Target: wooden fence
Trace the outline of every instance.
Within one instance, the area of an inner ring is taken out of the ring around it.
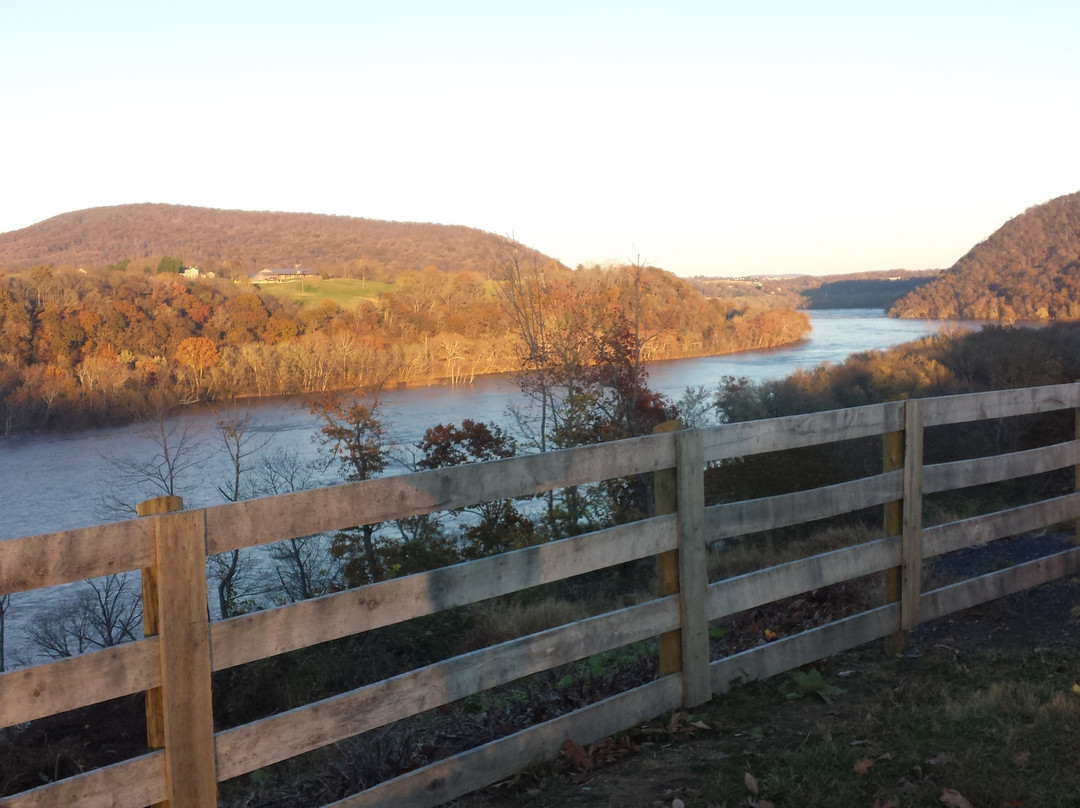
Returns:
[[[921,572],[925,558],[1080,518],[1080,494],[1073,493],[930,528],[922,525],[924,495],[1080,465],[1080,440],[1072,439],[1031,450],[924,466],[923,437],[927,427],[1080,408],[1080,384],[890,403],[698,430],[672,431],[626,441],[356,483],[197,510],[168,512],[176,503],[157,501],[144,505],[145,518],[0,542],[0,595],[133,570],[143,570],[147,637],[136,642],[0,674],[0,728],[130,694],[147,692],[149,754],[0,799],[0,806],[214,806],[223,781],[533,674],[636,642],[662,636],[668,655],[658,679],[393,779],[333,804],[337,808],[371,805],[435,805],[509,776],[531,763],[555,756],[566,738],[586,744],[678,707],[699,705],[737,680],[770,676],[988,600],[1080,571],[1080,547],[931,591],[923,591]],[[657,489],[674,491],[674,510],[641,521],[221,621],[207,621],[206,556],[281,540],[638,474],[655,474]],[[654,555],[669,587],[652,600],[465,654],[245,725],[215,732],[211,698],[211,672]],[[881,438],[886,461],[881,474],[785,495],[704,507],[703,482],[706,465],[745,456],[862,438]],[[821,587],[879,572],[891,578],[890,603],[723,658],[710,660],[708,622]],[[886,507],[885,534],[879,539],[710,583],[705,562],[707,543],[877,506]]]

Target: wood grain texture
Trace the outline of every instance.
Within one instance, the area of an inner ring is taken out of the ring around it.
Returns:
[[[150,638],[65,659],[0,673],[0,727],[6,727],[147,690],[160,684],[159,645],[157,638]]]
[[[643,473],[674,466],[674,439],[669,433],[443,469],[398,475],[207,508],[207,551],[210,555],[289,538],[441,511],[596,481]]]
[[[1080,407],[1080,386],[1073,383],[1032,388],[992,391],[924,399],[924,425],[928,427],[939,425],[1046,412]]]
[[[706,463],[743,456],[873,436],[903,429],[903,401],[880,404],[758,421],[752,421],[721,425],[703,430],[703,456]]]
[[[0,541],[0,595],[49,587],[143,568],[155,562],[152,526],[140,519],[127,521]]]
[[[162,735],[166,757],[166,797],[171,808],[215,808],[217,804],[208,609],[205,566],[205,511],[190,511],[147,517],[154,525],[157,548],[157,560],[161,573],[158,588],[159,645],[161,653]]]
[[[900,536],[893,536],[777,565],[712,583],[708,589],[708,620],[714,620],[826,586],[899,566],[901,542]]]
[[[676,434],[678,523],[679,548],[678,552],[679,580],[681,670],[683,677],[683,707],[691,708],[707,702],[712,696],[709,671],[710,654],[707,613],[707,590],[708,578],[704,520],[704,466],[700,432],[683,431]]]
[[[672,514],[399,578],[278,608],[252,613],[212,624],[213,665],[218,670],[517,591],[673,550],[676,545],[676,516]]]
[[[675,514],[678,509],[678,473],[675,467],[658,469],[653,475],[654,511],[657,515]],[[679,590],[679,552],[677,548],[656,555],[656,585],[658,596],[676,595]],[[659,642],[659,670],[662,677],[682,670],[682,644],[681,631],[677,629],[661,635]],[[683,428],[681,420],[675,419],[658,425],[654,429],[654,434],[673,433]],[[678,522],[676,522],[676,535],[678,543]]]
[[[923,536],[923,557],[929,557],[981,544],[1075,519],[1080,517],[1080,492],[975,517],[926,528]]]
[[[707,540],[711,541],[804,523],[882,504],[901,497],[903,480],[901,471],[893,471],[879,475],[803,491],[769,497],[711,506],[705,510],[705,527]]]
[[[940,464],[929,465],[924,468],[924,493],[933,493],[1003,481],[1046,472],[1080,464],[1080,441],[1075,440],[1024,451]]]
[[[165,795],[165,769],[164,752],[158,751],[143,756],[81,774],[8,797],[0,797],[0,808],[137,808],[162,802]]]
[[[919,399],[906,402],[904,479],[904,492],[902,508],[903,522],[901,552],[901,613],[899,629],[905,632],[918,625],[922,585],[923,545],[923,488],[922,483],[924,434],[922,404]]]

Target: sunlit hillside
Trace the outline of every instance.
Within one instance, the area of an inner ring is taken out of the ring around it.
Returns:
[[[897,302],[890,312],[895,316],[915,318],[954,318],[1004,320],[1080,320],[1080,196],[1079,192],[1057,198],[1029,209],[1006,223],[988,238],[974,247],[938,280],[919,288]]]
[[[177,257],[186,265],[229,276],[245,275],[267,267],[300,267],[386,282],[406,269],[418,271],[430,265],[447,272],[470,270],[485,273],[491,270],[492,256],[504,252],[509,239],[466,226],[382,221],[350,217],[295,213],[234,211],[164,204],[134,204],[67,212],[21,230],[0,234],[0,269],[20,270],[42,264],[91,269],[128,262],[133,268],[154,267],[162,256]],[[551,260],[536,251],[520,248],[527,260]]]

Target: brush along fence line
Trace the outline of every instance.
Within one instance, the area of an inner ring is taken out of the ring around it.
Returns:
[[[672,431],[620,442],[368,481],[191,511],[175,511],[175,497],[143,503],[138,520],[0,542],[0,595],[132,570],[143,570],[145,639],[0,675],[0,728],[134,693],[146,692],[149,754],[0,799],[3,808],[34,806],[216,806],[217,783],[536,673],[634,642],[659,637],[662,656],[659,679],[382,783],[332,805],[435,805],[511,775],[531,763],[555,756],[566,738],[586,744],[680,706],[693,707],[741,679],[766,677],[883,637],[899,638],[918,623],[1080,571],[1080,547],[925,593],[921,581],[922,559],[1080,517],[1080,494],[1074,493],[935,527],[922,527],[922,496],[1080,465],[1080,441],[1074,439],[1030,451],[923,466],[923,430],[933,426],[1080,408],[1080,384],[897,402],[697,430]],[[206,556],[239,548],[637,474],[655,474],[659,515],[629,524],[212,623],[207,620]],[[660,594],[650,601],[474,651],[245,725],[214,732],[210,687],[212,672],[650,556],[657,556]],[[703,471],[709,462],[879,435],[886,450],[882,474],[785,495],[704,507]],[[889,576],[891,603],[721,659],[709,659],[708,622],[834,583],[877,573]],[[886,508],[885,537],[708,584],[705,569],[706,543],[876,506]]]

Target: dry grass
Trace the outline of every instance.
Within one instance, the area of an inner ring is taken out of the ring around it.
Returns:
[[[709,548],[709,580],[715,581],[818,554],[871,541],[881,537],[880,531],[865,525],[847,525],[843,526],[823,526],[803,538],[783,539],[770,534],[756,534],[725,541]]]

